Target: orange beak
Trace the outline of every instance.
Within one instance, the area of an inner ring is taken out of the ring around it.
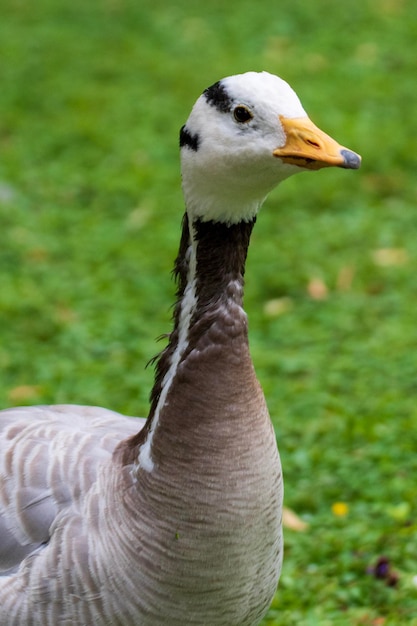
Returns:
[[[349,169],[359,169],[361,162],[361,157],[354,152],[340,145],[328,135],[319,129],[308,117],[291,119],[280,116],[280,121],[286,135],[286,142],[284,146],[273,151],[273,155],[280,158],[283,162],[311,170],[316,170],[326,167],[334,166]]]

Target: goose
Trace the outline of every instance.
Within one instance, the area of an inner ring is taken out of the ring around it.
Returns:
[[[166,346],[157,358],[148,419],[127,417],[103,408],[69,405],[10,408],[0,412],[0,623],[4,626],[185,626],[254,626],[263,620],[276,590],[282,563],[282,472],[273,428],[249,352],[247,316],[243,308],[243,280],[248,246],[258,212],[266,196],[279,183],[294,173],[331,166],[357,170],[361,157],[338,144],[310,121],[295,93],[285,81],[267,72],[249,72],[222,79],[202,92],[180,134],[182,185],[186,208],[175,269],[177,300],[173,315],[173,327]]]

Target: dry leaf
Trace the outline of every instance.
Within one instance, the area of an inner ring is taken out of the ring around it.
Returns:
[[[360,617],[358,622],[354,622],[361,626],[382,626],[386,623],[386,618],[381,616],[375,617],[372,616],[368,614],[365,614]]]
[[[347,291],[351,289],[355,271],[354,267],[348,265],[343,267],[339,271],[337,278],[337,289],[340,291]]]
[[[35,263],[40,262],[44,262],[48,260],[49,256],[48,250],[45,248],[39,247],[35,247],[28,251],[26,257],[27,255],[28,260],[31,261]]]
[[[282,297],[269,300],[265,303],[264,308],[264,312],[267,316],[272,317],[277,317],[289,311],[293,306],[293,302],[291,298],[287,297]]]
[[[70,324],[74,323],[78,319],[78,315],[75,310],[65,306],[57,306],[54,310],[54,317],[59,323]]]
[[[372,251],[371,255],[373,260],[376,265],[383,267],[396,266],[405,265],[409,261],[409,257],[406,249],[402,248],[381,248]]]
[[[40,395],[41,389],[39,386],[33,385],[22,385],[10,389],[7,395],[10,402],[14,404],[17,403],[24,402],[28,400],[32,400],[36,398]]]
[[[288,508],[284,507],[283,512],[283,525],[287,528],[293,530],[297,532],[304,532],[308,528],[308,524],[301,519],[295,512]]]
[[[307,289],[308,293],[312,299],[317,300],[322,300],[326,299],[328,294],[328,290],[326,285],[322,279],[318,278],[313,278],[309,281]]]
[[[126,224],[129,230],[139,230],[145,226],[148,221],[151,214],[151,208],[146,204],[134,208],[127,216]]]

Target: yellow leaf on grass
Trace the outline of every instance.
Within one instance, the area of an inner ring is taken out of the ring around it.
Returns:
[[[387,508],[387,513],[393,518],[398,521],[406,521],[410,517],[411,513],[411,506],[409,502],[404,501]]]
[[[282,297],[269,300],[264,304],[264,313],[269,317],[277,317],[289,311],[293,306],[293,302],[291,298],[287,297]]]
[[[355,273],[354,267],[348,265],[342,267],[339,271],[337,278],[337,289],[340,291],[347,291],[351,289]]]
[[[301,519],[295,512],[288,508],[284,507],[283,512],[283,523],[284,527],[293,530],[297,532],[303,532],[308,528],[308,524]]]
[[[375,265],[383,267],[398,266],[405,265],[409,260],[409,256],[407,252],[404,248],[381,248],[372,251],[371,255]]]
[[[40,394],[41,390],[39,386],[33,385],[20,385],[9,390],[8,394],[8,398],[10,402],[14,404],[36,399]]]

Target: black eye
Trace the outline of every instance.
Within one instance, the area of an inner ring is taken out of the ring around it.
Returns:
[[[245,123],[251,120],[253,116],[251,112],[246,106],[240,105],[234,109],[233,114],[236,121],[240,123]]]

